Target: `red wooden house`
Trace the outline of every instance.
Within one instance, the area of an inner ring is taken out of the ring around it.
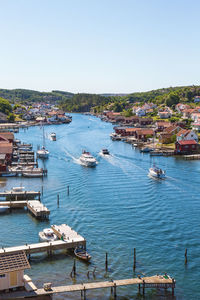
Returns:
[[[176,154],[189,154],[197,151],[199,146],[197,142],[194,140],[180,140],[175,143],[175,150]]]

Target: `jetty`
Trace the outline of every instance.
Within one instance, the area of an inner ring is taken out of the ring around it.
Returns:
[[[5,253],[13,254],[18,252],[21,251],[25,251],[26,255],[31,255],[29,254],[36,253],[47,252],[48,255],[52,255],[54,250],[61,250],[74,249],[79,246],[87,247],[86,246],[86,240],[69,226],[65,224],[59,225],[61,226],[53,225],[51,226],[55,233],[56,232],[57,232],[57,236],[62,238],[62,239],[50,242],[43,242],[31,244],[26,244],[21,246],[17,246],[4,248],[0,248],[0,254]],[[63,228],[65,229],[63,234]]]
[[[31,201],[25,200],[27,201],[1,201],[0,204],[1,207],[9,207],[10,209],[15,208],[22,208],[27,207],[27,209],[35,218],[40,219],[48,219],[50,214],[50,210],[46,207],[38,200],[29,200]]]
[[[165,289],[172,288],[172,296],[174,296],[175,280],[167,275],[154,275],[156,276],[144,277],[132,278],[119,280],[115,280],[98,282],[94,282],[82,283],[78,284],[53,287],[49,283],[43,285],[50,285],[50,289],[39,288],[41,289],[35,289],[35,286],[33,286],[33,290],[29,292],[27,291],[10,292],[9,294],[1,293],[0,295],[0,299],[4,300],[9,299],[14,299],[30,297],[38,297],[60,293],[73,292],[81,292],[81,296],[80,299],[86,300],[86,292],[89,290],[111,288],[111,295],[112,293],[115,300],[117,297],[117,287],[123,286],[136,285],[138,286],[138,291],[145,295],[145,288],[161,288]]]
[[[194,154],[192,155],[182,155],[182,157],[186,160],[199,160],[200,158],[200,154]]]
[[[38,200],[40,200],[41,195],[40,191],[36,192],[38,191],[17,191],[12,190],[8,191],[0,192],[0,198],[4,198],[9,201],[10,200],[12,201],[17,200],[29,200],[34,199],[38,197]]]

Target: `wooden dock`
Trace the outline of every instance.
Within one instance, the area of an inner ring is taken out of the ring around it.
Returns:
[[[69,226],[65,224],[61,224],[63,225],[52,225],[51,227],[54,232],[58,237],[59,238],[65,241],[73,242],[78,241],[84,241],[84,238],[80,235],[74,230]]]
[[[27,207],[27,210],[35,217],[39,219],[48,219],[50,214],[50,212],[47,207],[44,206],[40,201],[36,200],[27,200],[25,201],[2,201],[0,202],[0,206],[4,207],[8,206],[10,208],[22,208]]]
[[[124,286],[134,285],[138,285],[138,289],[144,296],[146,288],[161,288],[165,289],[172,288],[172,295],[174,295],[175,280],[169,276],[165,275],[157,275],[155,276],[138,278],[134,278],[118,280],[107,281],[99,282],[94,282],[78,284],[62,286],[52,287],[50,290],[46,291],[42,288],[28,292],[27,291],[11,292],[7,295],[2,293],[0,295],[0,299],[4,300],[11,299],[15,299],[29,297],[35,297],[40,296],[51,295],[59,293],[74,292],[81,292],[81,299],[86,300],[86,291],[89,290],[107,288],[111,288],[111,295],[112,293],[115,300],[117,296],[117,287]]]
[[[39,201],[41,196],[40,191],[36,192],[37,191],[22,191],[18,192],[10,190],[11,191],[8,191],[0,192],[0,198],[5,198],[7,200],[13,200],[11,201],[18,200],[29,200],[34,199],[38,197]]]
[[[24,252],[28,255],[35,253],[38,253],[47,252],[48,255],[52,255],[54,250],[62,250],[73,249],[80,245],[86,246],[86,241],[83,237],[82,239],[74,241],[66,241],[58,240],[50,242],[44,242],[32,244],[28,244],[20,246],[9,247],[5,248],[0,248],[0,254],[5,253],[11,253],[13,254],[19,251],[26,251]]]
[[[192,155],[183,155],[182,157],[187,160],[199,160],[200,158],[200,154],[194,154]]]
[[[37,218],[41,219],[45,219],[49,218],[50,213],[50,209],[49,211],[48,208],[43,205],[40,201],[36,200],[32,200],[27,202],[27,209]]]

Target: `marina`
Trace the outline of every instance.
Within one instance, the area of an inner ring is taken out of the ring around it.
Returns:
[[[191,281],[190,263],[198,265],[199,259],[194,254],[198,250],[198,231],[194,230],[193,237],[189,233],[189,227],[198,228],[196,213],[187,209],[189,194],[191,190],[187,168],[195,181],[199,182],[198,171],[198,161],[192,163],[185,160],[177,160],[172,156],[167,159],[161,156],[151,158],[149,154],[142,154],[128,143],[112,141],[109,136],[113,129],[111,124],[105,123],[94,117],[76,114],[73,121],[66,130],[64,125],[46,127],[47,135],[55,131],[58,139],[54,142],[47,138],[46,143],[51,156],[44,162],[38,159],[38,167],[48,169],[48,177],[33,180],[21,176],[6,178],[1,177],[1,193],[6,193],[16,186],[24,186],[26,191],[42,191],[40,196],[51,212],[50,218],[50,224],[70,224],[76,232],[80,232],[82,237],[87,237],[87,248],[92,257],[89,265],[80,260],[77,267],[77,284],[87,281],[88,270],[91,278],[94,267],[97,267],[96,278],[97,282],[105,282],[105,275],[110,283],[112,278],[119,280],[123,278],[132,278],[133,270],[131,264],[133,246],[137,247],[137,260],[135,274],[143,277],[147,277],[165,270],[176,278],[176,296],[180,298],[182,293],[190,299],[194,300],[198,292],[196,287]],[[72,231],[70,242],[63,240],[53,241],[53,251],[48,243],[38,243],[38,233],[46,228],[50,227],[48,221],[40,222],[21,212],[13,209],[10,214],[1,214],[0,221],[2,232],[1,252],[22,250],[29,256],[26,244],[31,246],[31,269],[26,272],[39,291],[44,282],[51,282],[53,287],[72,286],[72,279],[70,275],[73,263],[72,255],[66,253],[67,248],[77,244],[70,244],[77,235]],[[21,131],[16,134],[16,138],[29,144],[33,145],[33,151],[37,150],[38,138],[42,134],[39,126],[29,127],[29,135]],[[83,168],[78,161],[83,146],[98,159],[98,168]],[[167,171],[166,180],[159,181],[148,178],[148,172],[153,160],[162,169]],[[110,295],[110,289],[97,288],[87,290],[87,299],[108,299]],[[127,299],[137,296],[138,286],[134,289],[128,284],[125,288],[117,287],[117,296],[121,297],[128,294]],[[155,285],[152,297],[146,290],[149,299],[159,299],[165,292],[165,288],[158,291]],[[197,213],[199,204],[198,200],[199,194],[197,189],[192,189],[193,196],[190,201],[196,208]],[[185,244],[181,240],[186,240],[189,251],[188,258],[188,270],[184,266],[184,258]],[[98,157],[100,149],[106,148],[112,154],[105,159]],[[59,238],[64,238],[65,228],[55,226],[54,232],[59,233]],[[105,257],[105,252],[109,252],[107,273],[101,263]],[[69,299],[77,299],[77,293],[69,293]],[[196,278],[198,273],[195,266],[191,277]],[[53,264],[49,261],[51,252],[57,254],[52,257]],[[6,202],[6,195],[3,195],[1,203]],[[53,299],[59,299],[59,295],[53,294]],[[168,300],[171,296],[171,292],[166,294]],[[5,223],[9,225],[10,231],[5,227]],[[182,220],[184,212],[184,231]],[[11,202],[16,202],[15,195]],[[183,268],[188,271],[182,273]],[[38,194],[35,199],[39,198]]]

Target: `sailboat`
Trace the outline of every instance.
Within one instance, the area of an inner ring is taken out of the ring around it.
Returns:
[[[37,155],[38,157],[43,159],[47,159],[49,155],[49,151],[45,148],[45,138],[44,131],[44,127],[42,124],[43,132],[43,144],[42,148],[37,151]]]

